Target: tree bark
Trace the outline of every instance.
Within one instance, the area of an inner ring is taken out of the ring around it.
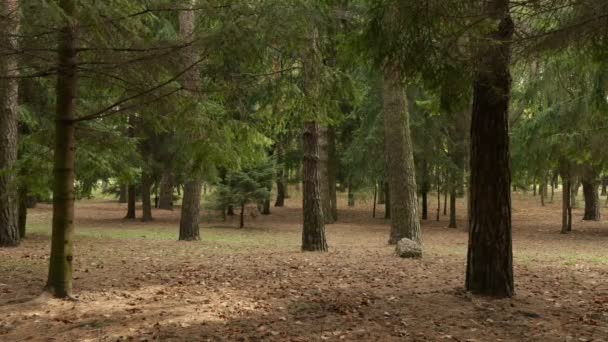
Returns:
[[[329,188],[330,208],[330,215],[333,223],[338,220],[337,193],[336,184],[337,178],[338,158],[336,148],[336,133],[335,128],[329,127],[327,131],[328,153],[328,184]]]
[[[78,33],[78,26],[76,18],[77,4],[76,0],[59,0],[59,6],[63,11],[67,19],[64,27],[58,33],[58,60],[56,94],[55,135],[54,163],[53,208],[51,247],[47,288],[54,296],[60,298],[71,297],[72,287],[74,220],[74,185],[75,173],[74,169],[75,155],[75,111],[77,91],[77,54],[76,45]]]
[[[127,197],[128,185],[126,184],[120,184],[119,189],[119,197],[118,202],[121,203],[127,203]]]
[[[384,199],[385,205],[385,219],[391,219],[391,206],[390,187],[388,182],[387,182],[385,183],[384,184],[384,189],[385,201]]]
[[[284,149],[281,141],[279,141],[276,146],[276,152],[277,162],[279,165],[276,181],[277,189],[277,194],[274,206],[277,207],[283,207],[285,202],[286,175],[284,166],[285,162]]]
[[[422,194],[422,220],[428,220],[428,191],[423,188],[422,191],[421,196]]]
[[[449,228],[457,228],[456,211],[456,193],[453,189],[450,193],[450,215]]]
[[[561,233],[564,234],[570,233],[572,229],[572,225],[571,208],[572,210],[570,193],[571,191],[571,181],[570,176],[568,172],[562,172],[563,189],[562,190],[562,226]]]
[[[318,163],[319,171],[320,185],[322,209],[325,224],[329,224],[333,223],[333,217],[331,214],[331,204],[329,178],[329,158],[328,135],[328,128],[321,126],[319,128],[319,165]]]
[[[599,221],[601,219],[600,210],[601,205],[600,204],[598,188],[599,187],[598,176],[596,172],[588,170],[582,180],[583,189],[585,204],[585,208],[583,220]]]
[[[448,191],[444,191],[443,214],[445,217],[447,214],[447,205],[448,195]]]
[[[9,246],[17,246],[20,241],[18,221],[18,188],[16,180],[16,166],[18,150],[18,121],[19,117],[18,106],[18,64],[17,55],[13,52],[18,50],[17,38],[19,33],[20,15],[18,0],[5,0],[0,5],[0,15],[3,19],[0,28],[0,51],[2,55],[0,59],[0,247]]]
[[[142,207],[142,221],[144,222],[153,221],[152,213],[151,194],[150,190],[152,185],[152,180],[150,175],[148,171],[143,171],[141,178],[141,185]]]
[[[200,231],[199,227],[200,213],[200,204],[202,187],[202,183],[197,180],[188,180],[184,186],[184,194],[182,202],[180,221],[179,240],[182,241],[189,241],[200,240]]]
[[[478,56],[476,76],[475,75],[471,132],[470,179],[470,214],[466,280],[465,288],[475,294],[497,297],[511,297],[514,293],[512,246],[511,205],[511,183],[508,116],[511,87],[510,63],[511,59],[511,41],[514,31],[514,23],[509,15],[509,0],[493,0],[487,3],[489,16],[497,22],[498,26],[487,38]]]
[[[239,228],[244,228],[244,217],[245,209],[245,205],[244,201],[241,205],[240,209],[240,213],[239,218],[240,216],[239,223]]]
[[[125,219],[136,219],[136,188],[134,185],[130,184],[128,185],[127,198],[127,213],[125,217]]]
[[[28,206],[28,191],[26,185],[21,185],[19,190],[18,217],[18,222],[19,236],[21,240],[25,239],[26,235],[27,214]]]
[[[421,229],[418,214],[417,188],[416,183],[412,144],[409,125],[409,114],[407,108],[407,102],[403,80],[399,68],[387,64],[384,69],[383,90],[384,124],[384,130],[387,158],[387,170],[390,192],[390,200],[391,228],[389,244],[395,244],[404,237],[421,243]]]
[[[170,167],[165,166],[163,171],[160,188],[158,208],[164,210],[173,210],[173,175],[172,171]]]
[[[373,206],[372,217],[375,218],[376,216],[376,209],[377,201],[378,187],[377,183],[374,184],[373,201]]]
[[[303,141],[304,160],[303,175],[303,220],[302,251],[327,251],[328,248],[325,235],[324,218],[324,214],[322,210],[319,170],[319,131],[317,122],[308,122],[304,124]]]

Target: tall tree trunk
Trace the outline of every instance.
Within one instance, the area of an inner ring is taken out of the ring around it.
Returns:
[[[378,195],[378,199],[377,203],[382,205],[385,204],[386,195],[385,194],[385,182],[383,179],[379,184]]]
[[[179,240],[182,241],[189,241],[200,240],[200,231],[199,227],[201,194],[202,188],[202,183],[197,180],[188,180],[184,186],[184,194],[182,202],[180,221]]]
[[[136,219],[136,189],[135,185],[130,184],[128,185],[127,198],[127,215],[126,213],[125,219]]]
[[[27,214],[28,206],[28,190],[25,185],[21,185],[19,189],[18,218],[18,223],[19,235],[21,240],[25,239],[26,235]]]
[[[421,187],[422,203],[422,220],[428,220],[428,193],[430,189],[429,177],[428,172],[428,165],[425,159],[422,163],[422,183]]]
[[[277,194],[274,206],[277,207],[284,207],[285,198],[286,176],[284,164],[285,164],[284,148],[282,142],[283,141],[279,141],[276,146],[276,153],[277,163],[279,164],[279,168],[276,176]]]
[[[7,246],[17,246],[20,241],[18,222],[18,188],[16,180],[16,165],[18,150],[18,78],[19,74],[17,55],[13,52],[18,50],[17,38],[19,33],[20,13],[17,0],[5,0],[0,5],[0,15],[3,19],[0,28],[0,69],[0,247]]]
[[[423,220],[427,220],[428,218],[428,191],[423,187],[421,195],[422,195],[422,218]]]
[[[444,191],[444,200],[443,204],[444,202],[443,209],[443,215],[446,216],[447,214],[447,205],[448,195],[448,191]]]
[[[303,220],[302,251],[327,251],[328,247],[326,242],[324,222],[321,200],[321,193],[319,175],[319,131],[317,122],[308,122],[304,124],[303,143],[304,157],[303,180]]]
[[[409,116],[404,84],[400,71],[395,67],[387,65],[384,70],[383,89],[384,125],[384,132],[387,156],[387,171],[390,188],[391,226],[389,244],[395,244],[404,237],[421,243],[421,228],[418,213],[417,191],[413,153],[409,124]]]
[[[152,213],[151,194],[150,190],[152,185],[152,180],[148,171],[143,171],[141,178],[141,185],[142,207],[142,221],[144,222],[153,221]]]
[[[499,25],[488,36],[478,56],[474,90],[471,132],[470,179],[470,208],[469,239],[465,288],[472,293],[497,297],[511,297],[514,293],[512,246],[511,205],[511,183],[508,116],[511,87],[510,63],[511,51],[511,41],[514,31],[514,23],[509,15],[509,0],[492,0],[487,3],[488,14]]]
[[[56,94],[55,137],[54,163],[53,210],[51,249],[47,288],[54,296],[60,298],[71,297],[72,287],[74,220],[74,185],[75,173],[74,168],[76,143],[75,138],[75,111],[77,91],[77,53],[76,46],[78,31],[78,26],[76,18],[77,4],[76,0],[60,0],[59,5],[67,19],[64,27],[58,33],[58,60]]]
[[[319,128],[319,171],[320,185],[322,209],[325,224],[329,224],[333,223],[333,217],[331,214],[331,200],[330,196],[329,173],[328,128],[321,126]]]
[[[437,195],[437,204],[436,217],[436,221],[438,222],[440,221],[441,203],[441,195],[439,183],[437,187],[437,192],[436,197]]]
[[[338,219],[337,194],[336,184],[337,178],[338,158],[336,148],[336,133],[335,128],[329,127],[327,131],[328,153],[328,184],[329,188],[330,208],[330,215],[332,219],[332,222],[336,222]]]
[[[385,219],[391,219],[391,206],[390,187],[388,182],[384,183],[385,207]]]
[[[582,180],[583,189],[585,204],[585,208],[583,220],[599,221],[601,219],[600,210],[600,204],[598,188],[599,184],[598,179],[598,174],[592,170],[587,170]]]
[[[453,191],[450,191],[450,215],[449,228],[457,228],[456,213],[456,194],[455,190],[451,190]]]
[[[603,176],[601,179],[601,196],[607,196],[608,194],[607,190],[608,184],[608,176]]]
[[[121,203],[127,203],[127,197],[128,185],[126,184],[120,184],[119,187],[119,197],[118,202]]]
[[[376,216],[377,197],[378,191],[378,187],[377,183],[374,184],[373,201],[373,206],[372,217],[375,218]]]
[[[239,224],[239,228],[244,228],[244,219],[245,207],[245,203],[243,202],[240,207],[240,213],[239,218],[240,216]]]
[[[173,174],[171,168],[165,164],[162,175],[160,186],[158,206],[159,209],[168,210],[173,210]]]
[[[569,233],[572,229],[571,207],[571,195],[570,197],[571,189],[571,180],[570,176],[568,172],[562,172],[563,189],[562,190],[562,226],[561,233],[565,234]]]

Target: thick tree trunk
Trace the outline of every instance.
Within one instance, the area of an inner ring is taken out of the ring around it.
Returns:
[[[417,188],[416,183],[412,144],[409,125],[409,116],[404,84],[400,72],[397,67],[385,66],[383,84],[384,132],[387,156],[387,171],[390,188],[390,198],[391,228],[389,244],[395,244],[404,237],[421,243],[421,228],[418,213]]]
[[[332,222],[336,222],[338,219],[337,194],[336,184],[337,178],[338,158],[336,148],[336,135],[335,128],[329,127],[327,131],[328,153],[328,184],[329,188],[330,208],[330,215],[332,219]]]
[[[583,189],[585,204],[585,208],[583,220],[599,221],[601,219],[600,210],[600,202],[599,198],[597,174],[592,172],[588,172],[582,180]]]
[[[119,189],[119,197],[118,202],[121,203],[127,203],[127,197],[128,185],[126,184],[120,184]]]
[[[319,174],[319,131],[317,122],[308,122],[304,124],[303,141],[304,162],[303,173],[303,223],[302,246],[302,251],[327,251],[328,247],[326,242],[324,222],[321,199],[321,194]]]
[[[71,297],[72,287],[74,220],[74,185],[75,173],[74,169],[75,155],[75,110],[77,91],[77,54],[76,45],[78,30],[76,18],[77,2],[73,0],[60,0],[59,6],[70,22],[66,18],[66,26],[59,31],[58,40],[58,61],[56,95],[54,167],[52,238],[47,288],[54,296],[60,298]]]
[[[20,241],[18,222],[18,188],[16,180],[16,165],[18,149],[18,121],[19,117],[18,106],[18,64],[17,55],[13,52],[18,50],[17,41],[19,30],[19,19],[20,13],[17,0],[6,0],[0,3],[0,18],[4,19],[0,25],[0,76],[0,247],[7,246],[17,246]]]
[[[133,185],[129,184],[128,186],[127,197],[127,213],[125,217],[125,219],[136,219],[136,187]]]
[[[454,189],[450,193],[450,215],[449,228],[457,228],[456,213],[456,194]]]
[[[514,32],[514,23],[509,15],[509,0],[494,0],[487,3],[489,15],[499,24],[495,31],[490,34],[478,56],[476,78],[474,82],[474,93],[471,130],[470,181],[470,207],[469,239],[465,288],[475,294],[499,297],[511,297],[514,293],[511,214],[511,183],[508,116],[511,87],[510,63],[511,49],[510,42]]]
[[[165,167],[163,171],[162,177],[160,185],[159,197],[158,206],[159,209],[168,210],[173,210],[173,175],[172,171],[169,167]]]
[[[200,219],[200,206],[202,186],[202,182],[198,180],[190,180],[185,183],[184,190],[184,194],[182,202],[180,221],[179,240],[182,241],[189,241],[200,240],[199,217]]]
[[[142,207],[142,221],[144,222],[153,221],[152,212],[151,195],[150,188],[151,190],[152,180],[150,175],[147,171],[143,171],[141,179],[141,185]]]
[[[329,224],[333,223],[333,217],[331,214],[331,204],[329,178],[329,158],[328,135],[328,128],[321,126],[319,128],[319,171],[320,185],[322,209],[325,224]]]

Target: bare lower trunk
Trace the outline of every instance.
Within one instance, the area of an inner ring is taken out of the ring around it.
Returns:
[[[26,186],[22,185],[19,190],[18,217],[18,226],[20,239],[23,240],[26,236],[27,213],[28,207],[28,191]]]
[[[200,219],[200,205],[202,186],[202,182],[199,180],[188,180],[184,186],[184,195],[182,200],[182,204],[180,220],[179,240],[184,241],[200,240],[199,217]]]
[[[72,292],[72,285],[74,221],[74,183],[75,175],[74,171],[75,153],[75,110],[77,90],[77,57],[76,44],[78,31],[76,17],[77,5],[75,0],[60,0],[59,5],[66,17],[70,19],[60,31],[58,37],[58,62],[56,96],[54,170],[52,236],[51,241],[51,251],[47,284],[48,290],[56,297],[70,297]]]
[[[479,55],[478,68],[475,79],[471,130],[470,179],[470,214],[466,280],[465,288],[475,294],[497,297],[512,297],[514,292],[511,214],[511,182],[509,140],[509,107],[511,88],[510,61],[511,51],[510,42],[514,32],[514,24],[509,14],[509,0],[494,0],[487,3],[489,13],[498,25],[489,35]]]
[[[150,192],[152,180],[150,175],[148,172],[144,171],[142,174],[141,188],[142,204],[142,221],[145,222],[152,221],[153,219],[152,215],[151,192]]]
[[[383,85],[384,127],[387,161],[387,172],[390,189],[390,198],[391,230],[388,244],[395,244],[404,237],[421,243],[421,228],[418,214],[417,191],[413,153],[409,124],[409,116],[404,85],[399,69],[391,66],[385,66]]]
[[[336,185],[338,162],[338,158],[336,150],[336,135],[335,128],[331,127],[327,130],[328,148],[328,180],[330,203],[330,214],[332,218],[332,222],[336,222],[338,219],[337,192]]]
[[[385,184],[384,182],[384,187],[385,201],[384,199],[385,207],[385,219],[390,219],[391,217],[391,205],[390,188],[388,182],[386,182]]]
[[[135,219],[136,217],[136,189],[134,185],[128,185],[127,198],[128,198],[127,203],[127,213],[125,217],[125,219]]]
[[[159,209],[168,210],[173,210],[173,175],[171,170],[168,166],[163,171],[160,187],[158,206]]]
[[[583,220],[599,221],[601,219],[600,210],[600,205],[599,194],[598,190],[599,184],[597,180],[597,174],[589,173],[582,181],[585,204],[585,208]]]
[[[372,217],[375,218],[376,216],[376,211],[378,187],[377,184],[378,183],[374,184],[373,202],[373,206]]]
[[[562,195],[562,226],[561,233],[564,234],[570,233],[572,229],[572,225],[571,208],[572,210],[570,193],[571,191],[571,182],[570,177],[568,173],[564,172],[562,175],[563,184]]]
[[[277,194],[274,206],[277,207],[283,207],[285,202],[286,182],[286,174],[284,165],[285,161],[284,150],[282,143],[278,141],[276,148],[277,163],[279,164],[279,169],[277,173],[276,183],[277,187]]]
[[[240,213],[239,218],[240,216],[239,224],[239,228],[243,228],[244,226],[244,221],[245,207],[245,203],[242,203],[240,209]]]
[[[18,147],[18,71],[17,55],[13,52],[18,50],[17,41],[19,30],[19,9],[17,0],[5,0],[0,5],[0,18],[5,19],[0,22],[0,70],[0,247],[7,246],[17,246],[20,241],[18,221],[18,189],[16,179],[16,166]]]
[[[453,189],[450,193],[450,215],[449,228],[457,228],[456,213],[456,194],[454,190]]]
[[[318,144],[319,134],[318,124],[314,122],[308,122],[304,124],[303,142],[304,156],[303,179],[303,218],[302,251],[327,251],[328,247],[326,242],[324,222],[321,199],[321,195],[319,175],[319,148]]]

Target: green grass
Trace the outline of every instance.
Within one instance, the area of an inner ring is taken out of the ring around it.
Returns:
[[[299,235],[295,234],[277,234],[273,232],[262,230],[227,228],[202,228],[201,233],[203,243],[229,247],[239,247],[270,248],[276,250],[297,248],[299,243]],[[175,241],[178,237],[178,232],[177,227],[131,227],[125,228],[103,227],[92,227],[80,228],[76,227],[76,236],[80,238],[127,240],[142,240]],[[28,226],[28,234],[50,236],[51,230],[49,225],[43,224],[32,224]]]

